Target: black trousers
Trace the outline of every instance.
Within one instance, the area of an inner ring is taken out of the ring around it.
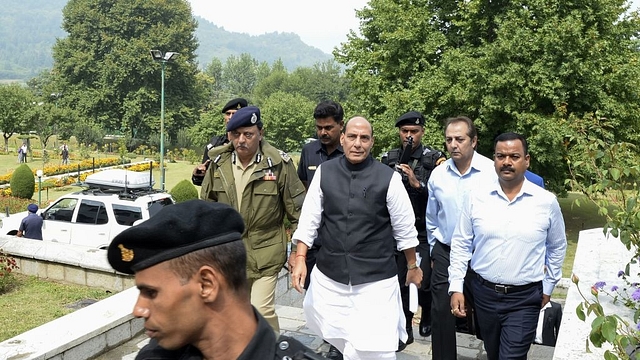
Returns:
[[[478,324],[482,331],[482,335],[488,360],[526,360],[528,351],[535,338],[536,330],[542,302],[542,284],[521,291],[507,294],[499,293],[483,285],[477,277],[473,277],[470,281],[475,300],[475,307],[478,320]]]
[[[432,299],[431,315],[432,327],[432,360],[453,360],[457,359],[456,336],[456,317],[451,314],[450,299],[448,292],[449,285],[448,278],[448,268],[450,264],[450,247],[437,241],[431,254],[431,258],[433,262],[431,281]]]
[[[431,324],[431,316],[430,312],[432,300],[430,287],[431,269],[431,261],[428,243],[421,241],[416,249],[421,257],[420,267],[423,272],[423,280],[418,290],[418,302],[422,309],[421,323]],[[409,309],[409,287],[405,285],[408,270],[406,257],[403,252],[396,251],[396,260],[398,271],[398,277],[402,302],[403,311],[406,321],[406,328],[412,328],[412,323],[413,314]]]

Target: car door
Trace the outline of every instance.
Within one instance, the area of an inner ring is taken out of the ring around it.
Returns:
[[[111,226],[108,213],[104,203],[100,201],[86,199],[82,199],[78,208],[77,216],[71,230],[71,239],[70,243],[76,245],[87,246],[95,248],[106,248],[110,242],[110,230]]]
[[[43,219],[43,240],[64,243],[70,243],[72,222],[77,205],[79,199],[73,198],[64,198],[60,199],[42,213]]]

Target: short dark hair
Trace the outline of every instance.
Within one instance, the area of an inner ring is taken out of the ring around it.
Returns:
[[[508,132],[498,135],[494,140],[494,151],[497,144],[499,142],[514,140],[520,140],[523,146],[524,151],[524,155],[528,155],[528,144],[524,136],[514,132]]]
[[[186,284],[191,277],[203,266],[207,265],[212,267],[219,271],[225,279],[229,287],[235,292],[242,295],[248,292],[248,283],[246,273],[246,265],[247,259],[246,250],[243,241],[238,240],[194,251],[167,261],[170,268],[181,280],[181,283]]]
[[[446,119],[444,128],[445,136],[446,134],[446,130],[451,123],[463,122],[467,124],[468,128],[468,130],[467,135],[472,139],[477,136],[477,130],[472,120],[469,118],[465,116],[459,116],[455,117],[451,117],[447,119]]]
[[[330,100],[326,100],[319,103],[314,110],[313,115],[314,119],[322,119],[331,117],[338,123],[342,122],[344,117],[344,111],[342,107],[339,103]]]

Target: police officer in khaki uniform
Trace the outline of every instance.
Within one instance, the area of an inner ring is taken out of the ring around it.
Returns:
[[[211,138],[209,143],[204,147],[202,163],[195,167],[192,173],[192,184],[200,186],[202,183],[204,175],[209,165],[209,158],[208,153],[212,148],[229,143],[229,141],[226,132],[222,135],[216,135]],[[247,100],[243,98],[235,98],[226,103],[222,109],[225,125],[226,125],[237,110],[248,105]]]
[[[126,230],[115,237],[108,250],[108,260],[112,267],[119,272],[135,275],[135,281],[140,293],[133,310],[133,316],[144,319],[146,333],[152,340],[137,355],[136,359],[175,359],[192,360],[226,358],[252,360],[275,359],[323,359],[295,339],[283,336],[276,341],[276,336],[265,320],[250,304],[247,280],[245,271],[247,258],[245,247],[241,241],[244,228],[243,218],[228,205],[197,200],[192,200],[164,208],[156,215],[147,221]]]
[[[297,227],[300,211],[304,199],[305,189],[298,177],[292,160],[287,154],[274,148],[264,140],[260,111],[257,107],[249,106],[237,111],[227,125],[227,130],[231,143],[213,149],[208,153],[212,161],[205,175],[201,191],[201,199],[228,204],[239,211],[246,224],[243,239],[248,253],[247,272],[250,288],[251,302],[266,319],[276,332],[279,332],[278,318],[275,312],[275,291],[277,275],[285,263],[287,243],[288,239],[284,224],[285,216],[290,223],[294,232]]]
[[[418,294],[419,303],[422,309],[419,331],[421,336],[429,336],[431,332],[431,318],[430,314],[431,304],[430,282],[431,272],[430,250],[426,235],[426,225],[425,218],[427,199],[427,182],[432,171],[435,167],[447,159],[441,151],[431,149],[421,144],[421,140],[424,134],[425,119],[421,113],[416,111],[411,111],[404,114],[397,119],[395,125],[399,130],[399,135],[402,147],[391,150],[382,156],[381,162],[395,168],[402,176],[403,183],[409,195],[415,216],[415,226],[418,233],[419,244],[416,250],[422,259],[420,265],[424,273],[422,285],[419,289]],[[406,346],[414,341],[412,322],[413,314],[409,309],[409,289],[405,284],[407,271],[406,260],[402,252],[396,252],[396,256],[403,308],[407,322],[406,326],[408,337],[406,343],[399,342],[399,351],[403,350]],[[408,152],[403,161],[402,156],[404,151]],[[411,141],[412,147],[406,148]]]

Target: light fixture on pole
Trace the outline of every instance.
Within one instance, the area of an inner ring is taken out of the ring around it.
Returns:
[[[38,178],[38,206],[41,206],[41,192],[42,184],[43,170],[39,169],[36,171],[36,175]]]
[[[150,50],[151,55],[154,61],[159,61],[161,64],[161,117],[160,140],[160,161],[161,183],[161,190],[165,190],[165,180],[164,157],[164,117],[165,113],[164,106],[164,91],[165,65],[167,62],[175,60],[180,53],[174,52],[168,52],[164,53],[159,50]]]

